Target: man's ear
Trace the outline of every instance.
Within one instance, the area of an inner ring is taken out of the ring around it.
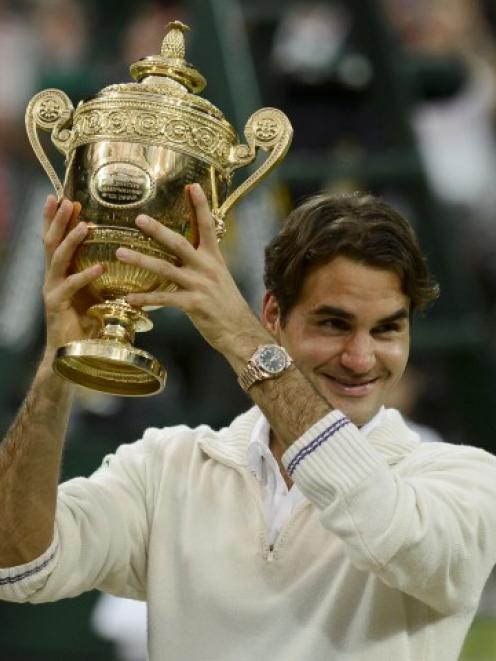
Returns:
[[[274,295],[269,292],[266,292],[263,299],[261,318],[262,322],[269,332],[277,338],[281,327],[280,320],[280,310],[278,302]]]

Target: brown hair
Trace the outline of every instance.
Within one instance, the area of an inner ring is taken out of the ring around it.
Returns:
[[[439,287],[430,275],[426,261],[420,250],[414,231],[406,219],[384,201],[371,195],[356,194],[337,196],[322,194],[310,198],[290,213],[280,232],[266,248],[264,281],[267,290],[274,295],[278,302],[283,324],[288,313],[298,300],[305,279],[312,270],[338,256],[344,256],[363,264],[394,271],[400,279],[403,293],[410,298],[410,314],[422,309],[439,295]]]

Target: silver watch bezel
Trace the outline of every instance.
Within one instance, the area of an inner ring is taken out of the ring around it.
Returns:
[[[292,362],[291,358],[285,348],[276,344],[266,344],[258,347],[252,357],[251,360],[257,367],[265,372],[269,377],[276,376],[284,371],[288,367],[290,366]],[[283,358],[279,366],[275,369],[270,365],[266,357],[267,352],[271,352],[273,356],[276,353],[279,358]]]

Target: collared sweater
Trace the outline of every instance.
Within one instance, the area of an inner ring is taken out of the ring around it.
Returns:
[[[286,451],[282,462],[308,500],[295,509],[271,547],[267,542],[260,485],[247,466],[246,449],[258,412],[252,409],[218,432],[206,426],[148,429],[140,442],[120,447],[90,478],[77,478],[60,485],[54,539],[44,555],[22,566],[0,570],[0,598],[16,601],[42,602],[72,596],[93,588],[148,601],[149,656],[155,661],[456,661],[485,582],[496,559],[496,458],[480,449],[439,443],[423,443],[407,428],[398,412],[388,410],[383,422],[366,437],[339,411],[333,411],[313,426]]]

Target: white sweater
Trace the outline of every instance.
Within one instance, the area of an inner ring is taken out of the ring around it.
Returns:
[[[149,650],[151,661],[456,661],[486,579],[496,559],[496,458],[475,448],[436,443],[421,444],[396,412],[388,411],[383,423],[366,438],[337,410],[320,421],[286,451],[284,461],[295,482],[309,500],[296,509],[280,531],[272,551],[266,541],[260,485],[247,466],[246,449],[257,414],[253,408],[218,433],[205,426],[193,430],[183,427],[147,430],[142,441],[122,447],[89,479],[77,478],[60,486],[55,536],[50,548],[39,558],[23,566],[0,570],[0,596],[8,600],[42,602],[75,595],[95,587],[123,596],[149,600]]]

